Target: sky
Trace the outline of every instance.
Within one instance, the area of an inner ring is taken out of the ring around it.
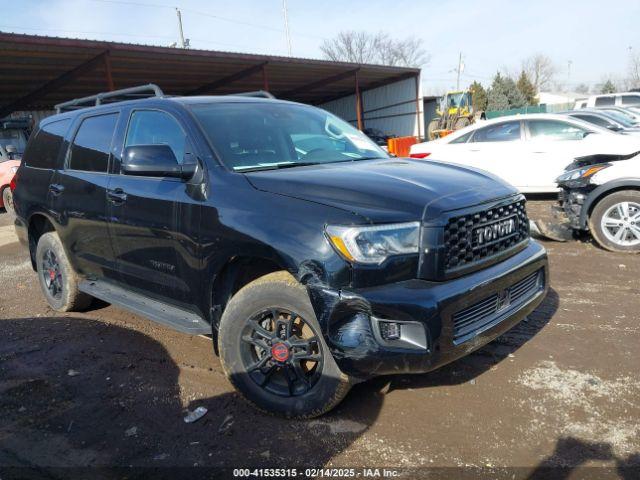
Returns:
[[[608,78],[621,78],[626,75],[631,53],[640,53],[640,1],[564,0],[478,0],[440,1],[421,0],[287,0],[289,24],[293,57],[322,58],[319,45],[344,30],[383,31],[396,38],[414,36],[422,40],[431,60],[422,67],[422,94],[438,94],[455,86],[458,57],[462,52],[464,68],[460,84],[464,87],[476,80],[488,86],[497,70],[518,74],[524,59],[538,52],[549,56],[557,66],[556,80],[569,90],[582,83],[594,86]],[[67,37],[97,39],[167,46],[179,40],[175,6],[181,9],[185,37],[190,39],[192,48],[280,55],[288,55],[281,0],[0,0],[0,31]]]

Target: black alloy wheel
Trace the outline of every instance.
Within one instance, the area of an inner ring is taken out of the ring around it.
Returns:
[[[257,313],[249,319],[242,333],[241,357],[243,365],[252,380],[263,389],[273,394],[285,397],[293,397],[305,394],[312,389],[322,375],[323,365],[322,345],[313,327],[296,313],[282,308],[274,308]]]

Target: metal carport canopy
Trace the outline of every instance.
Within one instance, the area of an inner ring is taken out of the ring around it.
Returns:
[[[273,93],[276,97],[311,104],[318,104],[399,81],[419,76],[420,69],[374,65],[366,65],[309,59],[154,46],[90,40],[50,37],[0,32],[0,119],[14,111],[51,109],[57,103],[105,91],[156,82],[169,95],[211,94],[220,95],[263,89]]]

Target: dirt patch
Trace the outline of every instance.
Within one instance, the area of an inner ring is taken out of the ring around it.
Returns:
[[[287,466],[438,467],[467,466],[505,473],[505,478],[523,478],[540,468],[560,466],[566,479],[574,469],[586,466],[609,467],[590,476],[617,478],[625,468],[640,468],[639,396],[640,257],[605,252],[586,240],[563,243],[543,242],[549,250],[551,290],[541,307],[524,322],[473,354],[428,375],[386,377],[357,385],[338,408],[324,417],[307,422],[292,422],[260,414],[245,404],[226,381],[208,338],[184,336],[117,308],[97,303],[86,313],[63,315],[47,309],[26,252],[15,242],[0,247],[0,460],[0,466],[38,466],[45,478],[54,476],[51,466],[143,466],[147,467],[240,466]],[[184,414],[202,404],[209,412],[193,424],[183,423]],[[530,202],[530,215],[548,210],[549,202]]]

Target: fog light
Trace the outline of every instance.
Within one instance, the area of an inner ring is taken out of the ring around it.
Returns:
[[[389,322],[381,321],[379,323],[380,333],[382,338],[387,341],[393,340],[397,340],[401,338],[401,328],[399,323],[393,322]]]

